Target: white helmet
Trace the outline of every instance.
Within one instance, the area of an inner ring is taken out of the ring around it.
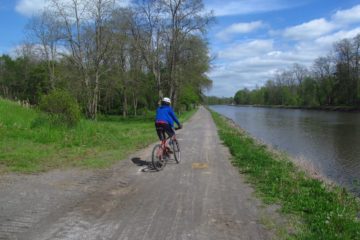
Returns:
[[[163,102],[171,104],[171,102],[170,98],[166,97],[165,96],[162,100]]]

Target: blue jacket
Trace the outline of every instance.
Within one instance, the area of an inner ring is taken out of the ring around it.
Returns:
[[[175,114],[173,110],[170,106],[164,105],[163,105],[159,107],[158,108],[156,111],[156,121],[162,121],[166,122],[172,127],[174,127],[174,122],[176,122],[179,127],[180,123]]]

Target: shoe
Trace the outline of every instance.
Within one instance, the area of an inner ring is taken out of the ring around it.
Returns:
[[[167,153],[172,154],[173,154],[173,150],[172,152],[171,148],[167,147]]]

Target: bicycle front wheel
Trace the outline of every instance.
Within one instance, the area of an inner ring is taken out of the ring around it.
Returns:
[[[161,170],[165,167],[166,163],[166,161],[163,154],[163,151],[160,144],[158,144],[153,148],[152,155],[152,163],[153,167],[156,171],[160,171]]]
[[[181,155],[179,142],[177,140],[173,140],[172,145],[173,150],[174,158],[176,162],[176,163],[180,163],[181,159]]]

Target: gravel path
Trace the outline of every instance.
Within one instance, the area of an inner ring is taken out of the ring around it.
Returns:
[[[136,240],[178,240],[261,239],[272,239],[274,234],[260,223],[279,218],[273,209],[263,207],[259,201],[252,195],[252,189],[245,183],[243,178],[230,163],[228,150],[221,143],[217,134],[216,127],[209,112],[204,108],[200,109],[177,135],[182,148],[182,160],[181,164],[169,163],[162,172],[155,172],[148,168],[152,146],[137,153],[109,169],[93,171],[77,170],[53,171],[36,175],[19,175],[11,174],[0,177],[0,239],[32,239],[36,240],[55,239],[80,239],[93,240],[97,239]]]

